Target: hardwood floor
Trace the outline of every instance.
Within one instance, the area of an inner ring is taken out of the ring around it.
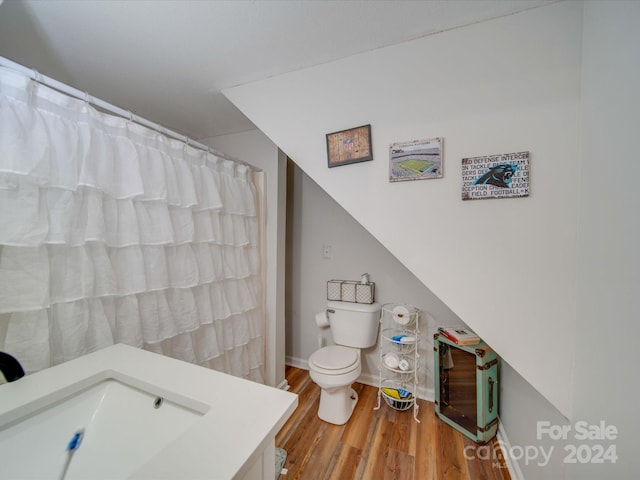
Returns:
[[[280,480],[309,480],[324,479],[347,480],[442,480],[446,479],[495,480],[511,480],[496,441],[490,446],[476,452],[479,446],[437,418],[431,402],[418,400],[420,424],[414,421],[412,411],[400,412],[388,407],[383,401],[379,410],[373,410],[377,403],[377,388],[356,383],[353,388],[359,392],[359,400],[353,415],[346,425],[336,426],[320,420],[317,415],[321,388],[311,381],[307,371],[287,366],[286,377],[292,392],[299,394],[299,407],[276,436],[276,446],[285,449],[288,455],[284,466],[289,473],[280,476]]]

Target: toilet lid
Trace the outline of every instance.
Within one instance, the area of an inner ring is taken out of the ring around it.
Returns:
[[[314,364],[321,368],[329,370],[335,370],[347,368],[357,362],[358,356],[356,350],[349,348],[336,345],[332,345],[323,348],[315,352],[310,359]]]

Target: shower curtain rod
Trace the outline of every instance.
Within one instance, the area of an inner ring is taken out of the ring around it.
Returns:
[[[233,161],[244,165],[257,172],[261,172],[263,170],[238,159],[230,156],[216,150],[211,147],[196,141],[187,136],[183,135],[137,115],[130,111],[121,108],[102,100],[40,73],[34,69],[26,67],[0,55],[0,66],[14,70],[27,76],[38,83],[42,84],[78,99],[83,100],[101,109],[117,115],[168,136],[172,138],[183,142],[189,146],[208,152],[224,159]]]

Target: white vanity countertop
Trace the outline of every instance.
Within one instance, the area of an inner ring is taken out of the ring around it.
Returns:
[[[58,401],[101,380],[112,378],[203,413],[202,417],[150,461],[128,478],[135,479],[200,479],[229,480],[242,477],[270,443],[297,406],[297,395],[284,391],[128,346],[118,344],[88,355],[27,376],[15,382],[0,386],[0,427]]]

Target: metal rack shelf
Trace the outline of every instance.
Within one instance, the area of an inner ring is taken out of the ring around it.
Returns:
[[[380,408],[382,399],[392,408],[401,411],[409,411],[413,406],[413,416],[416,422],[420,422],[417,417],[419,407],[416,401],[418,388],[419,352],[418,346],[420,338],[419,324],[421,311],[414,306],[392,303],[382,305],[382,312],[380,320],[381,325],[379,337],[380,343],[378,400],[375,410]]]

